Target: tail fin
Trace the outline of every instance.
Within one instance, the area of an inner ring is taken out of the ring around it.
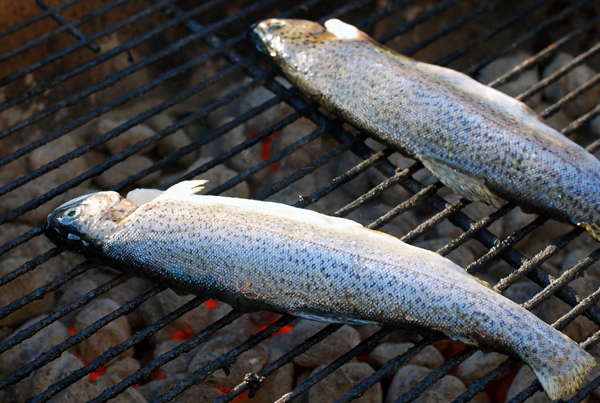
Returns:
[[[549,364],[539,364],[527,362],[540,382],[549,399],[556,400],[569,393],[577,391],[586,374],[594,367],[598,365],[594,357],[578,346],[577,344],[573,343],[575,348],[569,355],[569,361],[555,365]],[[555,352],[558,356],[562,352]]]

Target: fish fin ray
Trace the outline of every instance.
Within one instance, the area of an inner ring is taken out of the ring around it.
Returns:
[[[422,161],[425,167],[429,170],[441,181],[453,191],[459,195],[473,201],[480,201],[497,208],[503,205],[504,200],[498,197],[486,186],[483,178],[474,177],[451,167],[435,159],[424,159],[423,157]]]
[[[153,189],[139,188],[131,191],[127,193],[126,198],[138,207],[143,205],[153,200],[158,197],[165,192],[157,189]]]
[[[326,323],[348,324],[353,325],[380,325],[379,323],[372,321],[359,319],[337,314],[321,313],[310,311],[297,310],[292,312],[292,315],[305,319]]]
[[[451,341],[452,340],[461,342],[466,345],[477,348],[479,347],[479,345],[476,340],[464,334],[454,334],[450,336]]]
[[[157,198],[164,199],[178,199],[186,197],[195,195],[203,189],[208,180],[192,180],[188,181],[183,181],[176,184],[170,187],[162,194]]]
[[[595,240],[600,242],[600,226],[596,224],[591,224],[584,222],[582,222],[577,224],[579,226],[584,228]]]

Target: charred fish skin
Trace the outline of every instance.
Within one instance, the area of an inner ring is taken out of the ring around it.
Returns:
[[[356,127],[387,145],[419,160],[437,177],[456,193],[470,200],[478,200],[497,207],[505,201],[512,201],[528,212],[536,212],[558,220],[582,226],[600,241],[600,162],[592,155],[549,126],[524,104],[453,70],[416,61],[396,53],[377,43],[357,29],[338,20],[331,20],[322,25],[304,20],[268,20],[258,24],[252,35],[260,50],[272,58],[291,82],[309,96]]]
[[[373,323],[441,332],[454,339],[518,356],[534,370],[549,397],[554,399],[577,389],[585,375],[597,362],[574,342],[519,306],[483,285],[452,262],[434,253],[408,245],[389,235],[367,229],[352,221],[274,203],[223,197],[194,195],[202,182],[190,181],[178,184],[151,200],[135,197],[124,199],[114,192],[100,192],[58,208],[49,217],[45,230],[51,240],[60,246],[75,250],[113,267],[176,289],[225,301],[242,310],[265,309],[323,321],[357,324]],[[88,248],[80,248],[70,242],[77,238],[97,240]]]

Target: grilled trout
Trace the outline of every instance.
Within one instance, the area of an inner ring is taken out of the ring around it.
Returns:
[[[416,61],[382,46],[354,27],[337,20],[328,20],[324,26],[311,21],[270,19],[260,23],[254,28],[252,37],[260,50],[272,57],[289,80],[306,94],[359,129],[391,147],[418,160],[455,193],[472,201],[480,201],[496,207],[507,201],[515,203],[526,212],[535,213],[584,227],[596,240],[600,240],[600,162],[592,155],[557,131],[547,125],[543,119],[524,104],[461,73],[445,68]]]
[[[88,258],[180,291],[221,300],[243,311],[263,309],[320,321],[355,324],[379,324],[411,329],[441,332],[454,340],[518,356],[533,369],[549,397],[554,399],[576,390],[587,372],[596,365],[595,359],[566,336],[548,325],[526,310],[487,287],[449,260],[429,251],[408,245],[389,235],[367,229],[355,222],[275,203],[223,197],[194,195],[205,181],[185,181],[164,191],[132,192],[125,199],[115,192],[100,192],[75,199],[57,208],[47,219],[45,234],[58,246],[81,253]]]

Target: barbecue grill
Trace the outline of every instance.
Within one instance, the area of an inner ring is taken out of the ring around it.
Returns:
[[[581,67],[598,69],[600,5],[592,1],[458,1],[362,0],[347,2],[313,0],[288,2],[260,1],[108,0],[91,3],[74,0],[47,3],[39,0],[0,5],[0,38],[0,224],[1,294],[20,281],[38,286],[0,307],[0,353],[6,354],[111,293],[125,296],[118,306],[35,353],[23,365],[4,371],[9,364],[0,354],[0,401],[16,401],[18,385],[125,316],[135,329],[119,344],[105,349],[84,365],[67,370],[48,387],[29,395],[29,402],[45,402],[60,393],[61,401],[84,401],[64,393],[120,356],[133,354],[143,365],[90,397],[92,403],[127,398],[129,392],[219,333],[234,332],[229,325],[248,315],[234,310],[179,339],[181,344],[152,359],[152,338],[187,313],[214,304],[201,296],[189,297],[151,321],[140,319],[140,310],[169,291],[161,285],[144,286],[130,275],[104,271],[103,282],[61,305],[56,302],[67,287],[94,269],[93,263],[80,260],[44,243],[41,225],[46,214],[62,202],[95,189],[124,191],[149,185],[163,187],[191,178],[215,178],[207,194],[228,194],[287,203],[361,221],[366,227],[389,232],[406,242],[423,246],[460,261],[468,272],[486,279],[498,277],[497,288],[508,293],[524,284],[542,288],[521,301],[528,310],[559,300],[570,308],[551,325],[560,330],[582,317],[588,325],[580,345],[591,351],[600,340],[600,288],[583,292],[577,277],[594,275],[594,264],[600,256],[596,243],[582,230],[541,217],[520,215],[511,203],[496,210],[455,197],[420,165],[378,144],[299,95],[254,48],[246,36],[250,25],[268,17],[304,18],[321,22],[334,17],[350,23],[410,57],[450,67],[480,79],[490,66],[522,50],[531,54],[484,82],[499,89],[532,71],[543,71],[561,51],[576,57],[521,91],[517,98],[540,108],[540,94]],[[218,371],[226,372],[245,353],[295,326],[293,316],[272,318],[256,328],[256,332],[158,394],[154,402],[169,402]],[[561,132],[597,153],[600,142],[592,128],[600,103],[574,117],[562,112],[596,91],[600,75],[594,74],[555,102],[541,107],[542,117],[563,116]],[[285,350],[214,401],[226,402],[256,395],[267,381],[304,352],[333,336],[343,325],[331,324]],[[362,359],[394,329],[370,329],[359,343],[319,370],[300,375],[295,384],[276,398],[279,403],[302,398],[344,364]],[[386,389],[393,374],[435,341],[415,335],[416,344],[340,394],[339,402],[353,401],[382,381]],[[477,351],[470,346],[449,355],[442,365],[417,381],[396,402],[414,401],[428,388],[448,376]],[[518,360],[509,358],[473,382],[453,401],[468,402],[518,369]],[[583,402],[600,384],[597,373],[568,401]],[[523,402],[541,390],[538,380],[516,393],[511,402]],[[7,320],[25,312],[22,320]],[[27,316],[31,310],[45,315]]]

